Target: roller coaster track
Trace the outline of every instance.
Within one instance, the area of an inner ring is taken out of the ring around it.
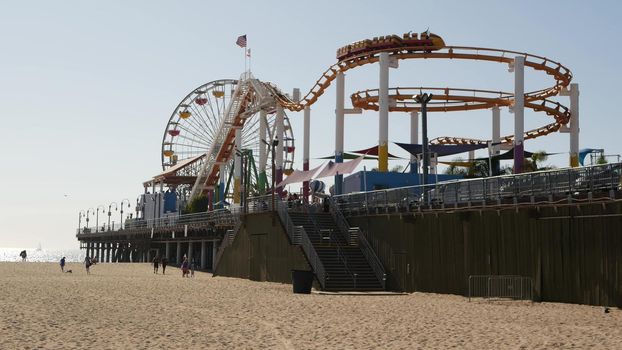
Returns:
[[[447,46],[439,50],[431,52],[423,52],[419,50],[400,47],[391,47],[380,50],[367,51],[355,56],[342,60],[331,66],[324,72],[305,96],[299,101],[294,101],[284,94],[273,84],[268,84],[278,101],[283,107],[292,111],[299,111],[315,103],[331,84],[338,74],[361,66],[378,62],[380,53],[389,52],[391,57],[398,60],[415,59],[453,59],[497,62],[512,65],[516,56],[523,56],[525,60],[525,66],[537,71],[542,71],[554,78],[554,84],[549,87],[525,93],[525,107],[538,111],[543,111],[555,118],[555,122],[536,129],[525,132],[524,138],[529,139],[545,135],[558,130],[562,125],[567,123],[570,117],[570,113],[566,107],[547,99],[558,94],[569,85],[572,79],[572,72],[560,63],[544,57],[522,52],[487,48],[452,46]],[[435,100],[447,100],[443,106],[434,106],[428,109],[432,111],[460,111],[490,108],[494,106],[509,106],[513,104],[514,94],[505,92],[493,92],[499,95],[494,98],[490,96],[493,91],[440,88],[424,88],[428,90],[445,90],[443,95],[436,97]],[[377,110],[377,89],[354,93],[351,98],[354,106],[366,109]],[[485,140],[451,137],[439,137],[432,142],[444,144],[461,144],[485,143]],[[410,111],[419,109],[415,106],[390,107],[390,111]],[[396,93],[390,97],[397,101],[408,98],[412,99],[412,95],[406,97]],[[502,142],[508,143],[513,141],[514,135],[502,137]],[[450,94],[449,92],[471,92],[470,96]],[[392,90],[398,92],[400,87]],[[484,96],[477,96],[483,92]],[[371,96],[374,91],[376,96]]]
[[[299,111],[315,103],[336,78],[338,74],[362,66],[379,62],[380,53],[388,52],[393,60],[426,59],[473,60],[513,64],[515,56],[522,56],[526,59],[524,65],[536,71],[541,71],[553,77],[554,85],[524,94],[525,107],[552,116],[556,121],[542,127],[525,132],[524,139],[530,139],[545,135],[559,130],[562,125],[567,124],[571,116],[568,108],[547,98],[556,96],[569,85],[572,79],[572,72],[560,63],[541,56],[516,51],[471,47],[447,46],[429,51],[414,47],[390,46],[379,49],[370,49],[340,60],[325,71],[305,96],[300,101],[294,101],[287,95],[281,92],[277,86],[268,82],[261,82],[249,76],[239,81],[215,140],[206,154],[204,163],[198,175],[190,199],[214,185],[218,179],[218,164],[230,159],[234,150],[235,130],[242,127],[247,117],[261,109],[274,108],[275,102],[291,111]],[[390,88],[390,111],[416,111],[420,108],[413,100],[413,95],[422,90],[442,91],[434,95],[433,100],[427,109],[430,111],[461,111],[491,108],[495,106],[513,106],[514,95],[508,92],[484,90],[429,87],[405,88]],[[353,106],[368,110],[378,110],[378,89],[355,92],[351,97]],[[453,137],[440,137],[431,141],[438,144],[485,144],[487,140]],[[501,143],[510,143],[515,139],[513,134],[501,138]]]

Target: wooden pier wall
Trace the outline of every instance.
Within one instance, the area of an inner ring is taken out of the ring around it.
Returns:
[[[311,270],[300,246],[290,245],[289,239],[277,216],[273,222],[272,213],[247,214],[242,227],[236,236],[231,246],[227,247],[215,271],[216,275],[233,277],[246,278],[257,281],[265,281],[287,283],[291,283],[291,269]]]
[[[468,295],[468,275],[519,275],[533,277],[536,300],[622,307],[622,206],[620,202],[609,202],[567,206],[532,207],[517,209],[446,212],[442,213],[377,215],[349,218],[351,226],[360,226],[368,235],[388,273],[388,289],[411,292],[416,291]]]

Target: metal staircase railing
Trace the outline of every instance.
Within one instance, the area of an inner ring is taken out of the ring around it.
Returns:
[[[223,118],[213,141],[206,155],[204,163],[198,175],[190,195],[189,202],[196,196],[202,193],[207,180],[218,161],[217,157],[223,147],[226,147],[225,142],[235,123],[234,122],[238,116],[243,102],[249,90],[249,85],[247,80],[239,80],[235,90],[225,113],[225,118]]]
[[[235,226],[232,230],[227,230],[219,247],[216,255],[214,260],[213,273],[214,277],[216,274],[216,269],[227,247],[231,245],[235,239],[236,236],[242,226],[242,222],[239,218]]]
[[[301,242],[301,246],[321,286],[324,290],[326,287],[326,282],[329,277],[317,253],[304,228],[305,227],[300,226]]]
[[[355,227],[357,234],[359,246],[363,255],[364,255],[382,286],[383,290],[386,290],[386,273],[382,264],[382,263],[367,240],[360,228]]]
[[[304,230],[301,226],[295,226],[287,210],[287,203],[279,201],[276,206],[279,217],[282,223],[285,227],[287,234],[290,239],[291,244],[296,245],[300,245],[301,228]]]
[[[329,211],[331,215],[335,221],[340,231],[344,236],[350,245],[357,245],[356,241],[351,241],[351,235],[347,234],[349,232],[350,228],[349,224],[332,198],[328,200],[329,206]]]
[[[307,233],[303,226],[298,226],[294,225],[289,214],[287,204],[286,202],[279,201],[276,206],[279,218],[285,229],[292,244],[301,246],[322,288],[325,289],[326,283],[328,276],[322,263]]]
[[[329,211],[337,223],[337,225],[348,241],[350,245],[358,245],[377,278],[381,284],[383,289],[386,289],[386,273],[382,264],[382,263],[365,237],[359,227],[350,227],[347,221],[341,212],[339,208],[332,198],[329,202]]]

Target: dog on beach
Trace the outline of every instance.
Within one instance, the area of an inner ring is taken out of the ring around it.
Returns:
[[[70,270],[67,270],[66,273],[72,273],[72,272],[71,268]]]

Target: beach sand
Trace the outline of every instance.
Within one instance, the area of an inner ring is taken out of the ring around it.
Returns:
[[[359,349],[426,349],[469,348],[473,349],[552,348],[599,348],[622,349],[622,310],[613,307],[610,313],[604,313],[603,308],[568,304],[471,300],[458,296],[417,293],[405,295],[378,296],[302,295],[293,294],[291,285],[251,281],[196,273],[193,279],[182,279],[180,269],[168,267],[166,275],[153,275],[151,264],[101,264],[93,266],[91,275],[86,274],[82,264],[67,264],[73,273],[61,273],[57,263],[0,263],[0,349],[200,349],[204,348]]]

